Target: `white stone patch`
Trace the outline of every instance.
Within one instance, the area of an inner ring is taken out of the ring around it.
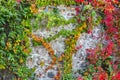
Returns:
[[[67,20],[68,20],[75,16],[76,14],[75,7],[74,6],[68,7],[65,6],[65,5],[61,5],[56,7],[60,10],[61,17],[62,16]]]
[[[51,57],[49,55],[47,50],[41,46],[37,47],[33,47],[32,49],[33,49],[31,54],[30,55],[27,59],[27,61],[26,65],[30,68],[31,68],[35,67],[40,66],[40,62],[43,61],[44,63],[44,65],[49,65],[51,60]],[[31,63],[30,64],[30,62],[31,62]]]
[[[60,37],[50,42],[50,43],[52,47],[55,52],[56,55],[59,56],[64,52],[65,48],[65,42],[64,44],[65,37],[64,39],[61,35]]]
[[[73,72],[77,72],[79,70],[83,70],[86,66],[87,68],[87,65],[85,61],[86,61],[86,55],[87,57],[86,50],[87,49],[94,49],[95,48],[97,43],[102,39],[98,37],[101,35],[101,26],[97,26],[99,27],[96,27],[93,29],[91,34],[83,33],[81,35],[78,40],[76,44],[76,47],[81,46],[83,46],[79,49],[78,50],[72,57],[73,63],[72,61],[73,66],[72,64]]]
[[[52,60],[48,53],[48,52],[44,47],[40,46],[37,47],[33,47],[33,52],[32,50],[31,57],[30,55],[27,59],[26,66],[27,64],[28,68],[35,68],[36,69],[34,73],[35,75],[35,79],[42,80],[40,79],[44,80],[48,79],[46,80],[52,80],[52,78],[49,78],[48,75],[48,71],[51,72],[49,71],[51,70],[46,71],[46,69],[47,67],[51,65],[52,64],[50,64]],[[56,67],[57,69],[57,65],[53,65],[53,67],[54,67],[51,71],[54,75],[55,76],[57,72]]]

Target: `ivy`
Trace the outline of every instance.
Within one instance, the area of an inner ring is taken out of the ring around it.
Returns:
[[[28,36],[31,30],[31,25],[30,27],[29,21],[31,17],[32,14],[30,13],[29,4],[24,0],[19,4],[14,0],[7,0],[9,1],[0,0],[0,37],[0,56],[0,74],[1,72],[3,77],[4,75],[4,79],[8,77],[5,74],[9,75],[9,73],[10,72],[13,77],[17,78],[21,78],[25,80],[26,79],[30,76],[31,72],[32,71],[25,66],[27,55],[28,57],[28,53],[24,52],[24,49],[28,49],[29,51],[30,42],[28,42],[29,38],[29,36]],[[1,71],[7,72],[6,71],[8,72],[8,73],[2,73]],[[26,23],[25,25],[20,23],[22,23],[22,22]]]
[[[49,12],[45,12],[43,11],[38,14],[37,14],[33,17],[36,17],[32,19],[32,25],[34,30],[36,30],[40,28],[48,28],[49,29],[53,27],[57,27],[62,25],[66,25],[71,23],[75,23],[77,21],[73,18],[69,20],[65,20],[59,13],[57,15],[54,11],[54,8],[53,11]],[[34,22],[33,23],[33,21],[34,21]]]

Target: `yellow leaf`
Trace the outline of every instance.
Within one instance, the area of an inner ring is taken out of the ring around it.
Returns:
[[[5,66],[0,64],[0,69],[5,69]]]
[[[81,27],[86,28],[87,24],[86,26],[86,22],[84,22],[83,26]]]
[[[44,66],[44,64],[45,64],[43,60],[40,62],[40,66]]]
[[[21,58],[19,62],[22,63],[23,63],[23,59]]]

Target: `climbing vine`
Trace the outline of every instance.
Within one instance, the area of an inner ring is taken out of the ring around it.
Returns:
[[[27,58],[30,54],[32,50],[31,48],[31,44],[33,44],[33,47],[38,46],[43,46],[48,52],[48,53],[52,60],[51,63],[45,70],[52,69],[56,64],[61,66],[60,62],[64,62],[62,63],[63,67],[62,66],[63,70],[59,68],[57,72],[57,75],[54,76],[55,80],[76,80],[74,79],[81,80],[119,80],[120,78],[120,67],[119,62],[120,56],[119,51],[120,53],[120,26],[120,21],[119,17],[120,13],[120,4],[119,0],[0,0],[0,79],[5,80],[9,78],[11,80],[17,79],[28,80],[33,75],[34,69],[29,69],[26,65],[26,60]],[[87,32],[88,34],[92,34],[92,31],[97,25],[101,25],[103,31],[101,35],[100,36],[101,40],[102,41],[97,44],[95,49],[88,49],[86,50],[87,54],[87,58],[86,59],[88,62],[88,66],[84,72],[80,72],[81,76],[79,76],[76,78],[73,77],[72,68],[72,55],[77,53],[76,52],[83,46],[80,46],[76,47],[76,42],[83,32]],[[60,29],[56,34],[46,38],[45,37],[34,34],[35,31],[46,28],[48,31],[54,28],[67,25],[72,23],[76,26],[74,29],[70,30],[64,29]],[[60,37],[61,36],[66,39],[64,40],[65,46],[64,53],[62,53],[59,57],[57,56],[56,55],[54,50],[50,44],[50,42]],[[73,17],[67,20],[61,15],[60,11],[57,6],[58,5],[65,5],[69,8],[73,5],[75,9],[76,14],[71,14],[74,16]],[[42,62],[41,65],[43,65]]]

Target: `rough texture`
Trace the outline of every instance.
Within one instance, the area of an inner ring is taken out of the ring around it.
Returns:
[[[80,74],[79,75],[78,70],[85,71],[83,70],[87,67],[86,58],[87,54],[86,53],[86,49],[95,48],[97,43],[101,40],[100,39],[99,37],[101,33],[101,27],[100,25],[96,27],[92,30],[92,33],[82,33],[78,40],[77,39],[76,47],[80,47],[74,55],[73,53],[72,60],[72,68],[74,75],[74,77],[78,77]],[[31,42],[32,51],[31,54],[28,58],[26,63],[29,68],[35,68],[35,78],[41,80],[52,80],[53,78],[57,73],[59,67],[57,66],[59,65],[54,65],[53,68],[46,71],[46,69],[49,65],[50,66],[51,61],[52,61],[50,56],[49,55],[47,50],[42,46],[33,47]],[[61,30],[63,29],[72,31],[71,30],[75,29],[76,26],[72,24],[68,24],[68,25],[56,27],[55,28],[51,28],[49,31],[46,29],[40,29],[36,31],[33,32],[33,34],[35,34],[44,38],[48,38],[55,35],[56,34]],[[66,39],[62,37],[64,36],[61,36],[57,38],[56,39],[51,41],[50,44],[55,52],[58,58],[64,51],[65,49],[65,45],[64,41]],[[75,11],[73,7],[72,10],[74,11],[72,11],[64,6],[62,5],[63,6],[58,6],[58,8],[61,12],[61,15],[67,20],[74,16],[72,15],[67,15],[70,14],[75,14]]]

